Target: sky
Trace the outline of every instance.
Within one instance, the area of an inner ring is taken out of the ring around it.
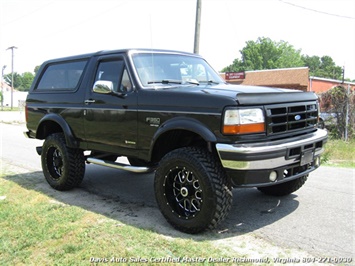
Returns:
[[[14,73],[33,72],[34,68],[49,59],[104,50],[127,48],[146,48],[169,49],[189,52],[193,52],[196,9],[196,0],[0,0],[0,67],[6,65],[4,74],[11,73],[11,50],[6,49],[14,45]],[[305,55],[314,56],[330,56],[338,66],[344,66],[346,78],[355,79],[355,0],[202,0],[201,17],[201,31],[199,53],[218,71],[232,63],[234,59],[241,58],[240,52],[250,40],[256,41],[260,37],[267,37],[276,42],[285,41]]]

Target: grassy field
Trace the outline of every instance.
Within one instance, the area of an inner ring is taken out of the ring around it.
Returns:
[[[4,107],[0,108],[0,111],[15,111],[13,112],[18,111],[19,111],[22,109],[18,107],[13,107],[11,110],[11,107],[6,106],[2,106]]]
[[[341,167],[350,167],[355,168],[355,140],[353,139],[347,142],[346,142],[342,140],[328,140],[328,141],[325,147],[325,151],[323,155],[322,154],[323,165]]]
[[[180,262],[184,262],[183,258],[194,258],[198,257],[205,258],[235,257],[239,255],[227,250],[220,250],[207,241],[198,241],[190,239],[168,238],[151,231],[137,228],[75,206],[71,206],[54,200],[47,196],[32,190],[27,190],[16,183],[0,177],[0,240],[0,265],[87,265],[93,262],[122,262],[129,263],[148,262],[153,263],[153,258],[175,259],[180,257]]]

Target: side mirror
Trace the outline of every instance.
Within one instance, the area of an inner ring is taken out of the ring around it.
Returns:
[[[104,94],[109,94],[113,93],[113,82],[105,80],[99,80],[95,82],[93,87],[93,91],[97,93]]]

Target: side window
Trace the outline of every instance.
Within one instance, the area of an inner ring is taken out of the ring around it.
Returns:
[[[116,60],[114,61],[104,61],[100,62],[97,70],[96,75],[95,82],[99,80],[111,81],[113,84],[113,90],[116,92],[127,92],[131,90],[132,89],[132,85],[127,71],[125,67],[124,62],[123,60]]]
[[[126,68],[125,67],[123,73],[122,77],[121,88],[121,92],[128,92],[132,91],[132,84],[129,77],[128,72]]]
[[[40,80],[35,90],[75,90],[78,85],[87,61],[84,61],[66,62],[53,64],[48,66],[45,71]]]

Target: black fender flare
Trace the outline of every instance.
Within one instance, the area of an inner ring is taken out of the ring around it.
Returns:
[[[198,120],[192,118],[186,117],[176,117],[171,119],[164,122],[155,133],[152,139],[149,154],[149,158],[151,158],[154,147],[156,142],[160,136],[169,131],[174,130],[184,130],[193,132],[199,135],[208,143],[213,143],[217,142],[217,138],[209,128]]]
[[[44,129],[40,130],[42,128],[43,124],[49,121],[58,124],[61,128],[64,134],[67,146],[72,148],[76,148],[80,147],[78,141],[76,141],[74,136],[70,127],[63,117],[59,115],[54,113],[49,113],[40,119],[36,134],[36,138],[41,139],[45,139],[46,135]]]

